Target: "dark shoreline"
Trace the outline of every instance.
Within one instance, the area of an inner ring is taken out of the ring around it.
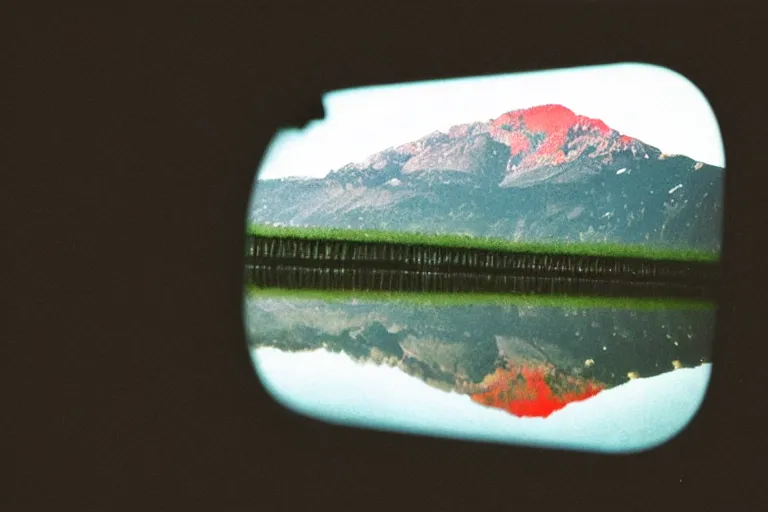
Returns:
[[[246,283],[267,287],[296,289],[358,290],[433,292],[494,292],[639,297],[662,297],[711,300],[715,297],[720,274],[719,262],[660,260],[603,256],[526,253],[389,243],[266,237],[249,235],[246,240]]]

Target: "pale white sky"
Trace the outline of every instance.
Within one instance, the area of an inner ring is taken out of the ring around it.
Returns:
[[[682,154],[712,165],[725,166],[724,150],[716,118],[703,93],[685,77],[666,68],[643,64],[617,64],[560,70],[401,84],[334,91],[322,97],[326,115],[325,120],[312,122],[304,129],[284,129],[275,136],[262,161],[259,175],[262,179],[289,176],[307,176],[320,177],[351,162],[358,162],[381,150],[415,140],[436,130],[447,131],[452,125],[489,120],[511,110],[552,103],[561,104],[578,114],[600,119],[613,129],[657,147],[665,152]]]

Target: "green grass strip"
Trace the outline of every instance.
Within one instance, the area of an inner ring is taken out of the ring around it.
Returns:
[[[369,302],[394,302],[417,305],[434,306],[515,305],[566,308],[588,308],[629,309],[638,311],[683,309],[694,310],[714,310],[716,304],[712,301],[679,299],[653,298],[619,298],[572,296],[478,293],[439,293],[326,290],[301,290],[274,288],[266,288],[250,285],[245,289],[247,298],[274,298],[323,301],[328,302],[348,302],[354,300]]]
[[[567,254],[590,256],[621,257],[664,260],[715,262],[719,260],[719,253],[690,249],[674,249],[649,246],[611,243],[555,242],[523,242],[494,238],[476,237],[452,234],[425,234],[405,232],[394,232],[374,230],[357,230],[319,227],[315,228],[256,225],[250,225],[247,233],[265,237],[286,237],[313,240],[332,240],[356,242],[375,242],[491,250],[528,253]]]

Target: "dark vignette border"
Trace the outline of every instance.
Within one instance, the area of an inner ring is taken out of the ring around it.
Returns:
[[[764,197],[762,186],[764,82],[755,76],[765,32],[757,11],[731,2],[555,2],[454,5],[426,0],[399,10],[385,3],[357,8],[331,3],[301,5],[255,3],[228,7],[158,6],[143,12],[65,8],[4,16],[4,65],[8,87],[5,177],[9,177],[4,228],[10,279],[4,303],[3,431],[10,477],[0,487],[0,503],[7,510],[88,508],[161,510],[197,508],[298,510],[325,502],[340,508],[484,509],[541,500],[568,507],[587,507],[606,498],[621,506],[659,497],[666,505],[739,505],[759,481],[763,375],[762,312]],[[632,456],[611,457],[431,439],[330,426],[293,415],[273,403],[260,385],[245,351],[241,313],[243,220],[255,170],[274,129],[322,117],[321,92],[352,86],[619,62],[645,62],[669,67],[691,79],[710,100],[723,132],[727,158],[723,263],[724,283],[710,390],[701,411],[683,434],[657,450]]]

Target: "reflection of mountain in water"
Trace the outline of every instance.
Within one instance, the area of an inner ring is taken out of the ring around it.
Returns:
[[[659,310],[637,311],[623,309],[505,305],[468,305],[434,306],[387,302],[325,302],[320,300],[250,297],[246,309],[249,342],[252,347],[271,346],[286,351],[314,350],[322,347],[334,352],[343,352],[358,360],[396,366],[438,388],[471,394],[478,402],[503,408],[517,415],[546,415],[572,401],[593,395],[601,389],[625,382],[630,371],[645,377],[673,370],[673,360],[684,366],[694,366],[709,358],[715,313],[708,310]]]

